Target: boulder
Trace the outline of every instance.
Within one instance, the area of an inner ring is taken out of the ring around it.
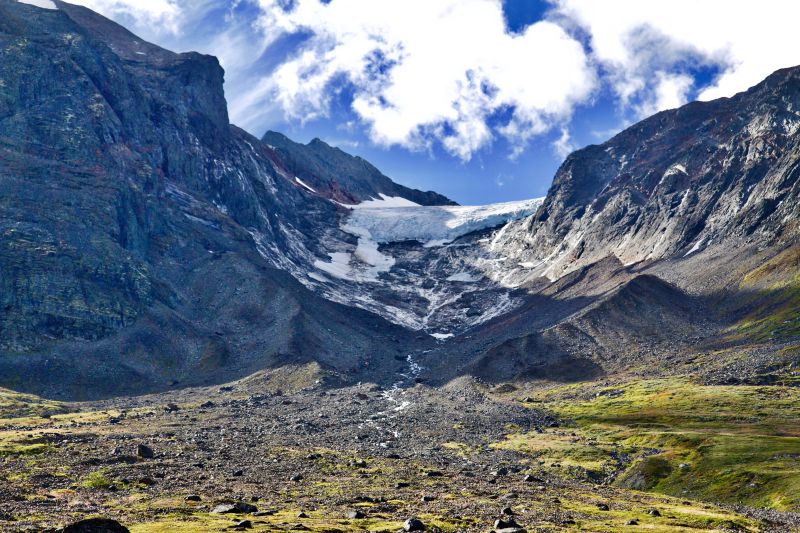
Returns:
[[[410,518],[405,521],[403,526],[403,530],[407,532],[420,531],[424,531],[425,529],[423,522],[416,518]]]
[[[146,459],[150,459],[154,458],[154,450],[148,446],[140,443],[137,447],[137,451],[136,455],[141,458]]]

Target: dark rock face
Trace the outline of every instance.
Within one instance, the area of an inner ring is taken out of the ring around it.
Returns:
[[[613,371],[621,371],[658,353],[668,353],[677,349],[688,349],[700,338],[715,330],[706,308],[677,288],[652,275],[643,274],[621,282],[620,286],[585,306],[576,313],[557,321],[556,325],[530,334],[512,338],[491,348],[470,365],[468,373],[492,380],[510,380],[516,378],[568,381],[596,378]]]
[[[144,459],[150,459],[154,458],[155,454],[153,449],[148,446],[141,444],[137,445],[137,456]]]
[[[422,205],[457,205],[453,201],[432,191],[425,192],[409,188],[395,183],[364,159],[352,156],[337,148],[332,147],[317,138],[306,145],[295,143],[280,133],[269,131],[261,139],[277,152],[289,171],[307,185],[322,195],[345,204],[354,204],[374,198],[379,198],[381,193],[387,196],[400,196]]]
[[[289,179],[275,152],[241,130],[229,125],[222,86],[223,72],[215,58],[194,53],[175,54],[143,42],[123,28],[86,9],[58,2],[59,10],[47,10],[9,0],[0,1],[0,301],[0,384],[50,395],[75,398],[163,389],[173,385],[229,380],[278,364],[291,355],[292,363],[318,362],[323,368],[350,374],[363,370],[358,354],[397,355],[399,347],[385,338],[404,338],[406,331],[371,315],[317,298],[277,267],[290,238],[336,220],[336,204],[304,193]]]
[[[524,248],[514,258],[532,262],[545,261],[534,273],[555,278],[613,254],[625,264],[688,255],[714,245],[774,245],[797,239],[800,214],[800,115],[796,112],[800,101],[800,67],[778,71],[760,84],[733,97],[705,103],[695,102],[675,110],[661,112],[631,127],[600,146],[589,146],[570,155],[557,173],[547,197],[539,212],[504,234],[508,249]]]

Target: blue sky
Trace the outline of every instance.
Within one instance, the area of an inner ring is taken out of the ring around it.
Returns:
[[[544,196],[559,165],[570,150],[603,141],[631,123],[660,110],[675,107],[691,100],[728,96],[751,86],[776,69],[800,63],[800,54],[792,40],[800,9],[794,2],[762,0],[754,10],[751,2],[732,0],[362,0],[76,0],[124,24],[144,38],[176,51],[196,50],[218,56],[226,70],[226,90],[232,121],[259,137],[270,128],[304,143],[316,137],[365,158],[398,182],[418,188],[435,190],[467,205]]]

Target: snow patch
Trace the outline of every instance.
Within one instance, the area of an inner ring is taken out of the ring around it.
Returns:
[[[377,275],[382,272],[387,272],[395,265],[395,259],[380,252],[378,243],[372,240],[369,230],[356,226],[345,224],[342,228],[343,231],[355,235],[359,237],[356,249],[354,255],[362,262],[372,267],[367,274],[371,280],[377,279]]]
[[[439,340],[446,340],[446,339],[454,337],[454,334],[450,333],[433,333],[429,335]]]
[[[447,278],[446,277],[447,281],[461,282],[468,283],[474,283],[480,281],[481,277],[474,276],[469,273],[465,272],[460,272],[462,273],[457,273],[452,275]]]
[[[692,254],[700,250],[704,243],[705,239],[706,238],[701,238],[701,239],[697,241],[694,245],[683,257],[687,257]]]
[[[400,403],[400,404],[393,408],[393,411],[398,413],[403,411],[413,404],[412,403],[412,402],[405,400],[401,402]]]
[[[389,208],[402,207],[409,207],[420,206],[419,204],[402,197],[391,197],[383,193],[379,193],[380,198],[376,199],[372,198],[368,201],[364,201],[358,204],[340,204],[347,208],[354,209]]]
[[[337,252],[328,254],[332,262],[327,263],[317,259],[314,263],[314,267],[340,279],[352,279],[350,266],[351,254],[346,252]]]
[[[360,238],[354,254],[357,258],[363,262],[376,268],[378,272],[389,271],[395,263],[395,259],[382,253],[378,249],[378,243],[367,238]]]
[[[306,189],[313,193],[317,192],[311,187],[302,181],[299,177],[294,177],[295,181],[300,185]]]
[[[446,245],[451,241],[447,239],[436,239],[425,242],[423,245],[424,248],[428,248],[441,247]]]
[[[663,176],[666,177],[680,173],[684,174],[688,174],[684,165],[678,164],[674,164],[665,172]]]
[[[58,8],[55,3],[50,0],[17,0],[21,3],[27,4],[41,8],[51,10],[57,10]]]
[[[322,275],[315,272],[310,272],[309,274],[308,272],[308,277],[317,281],[324,283],[329,283],[330,281],[329,279]]]

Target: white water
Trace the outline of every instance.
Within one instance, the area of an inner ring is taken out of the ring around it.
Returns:
[[[416,379],[424,368],[415,361],[412,354],[408,354],[407,359],[407,370],[399,375],[399,380],[393,383],[389,389],[384,391],[381,395],[381,399],[389,403],[388,408],[378,412],[374,415],[365,424],[370,426],[380,433],[390,435],[395,439],[400,438],[401,432],[394,430],[389,430],[382,426],[380,422],[382,421],[394,419],[402,412],[413,404],[411,401],[401,398],[407,393],[408,388],[414,385]],[[388,441],[381,441],[378,446],[384,447],[388,447]],[[358,427],[363,427],[363,424]]]

